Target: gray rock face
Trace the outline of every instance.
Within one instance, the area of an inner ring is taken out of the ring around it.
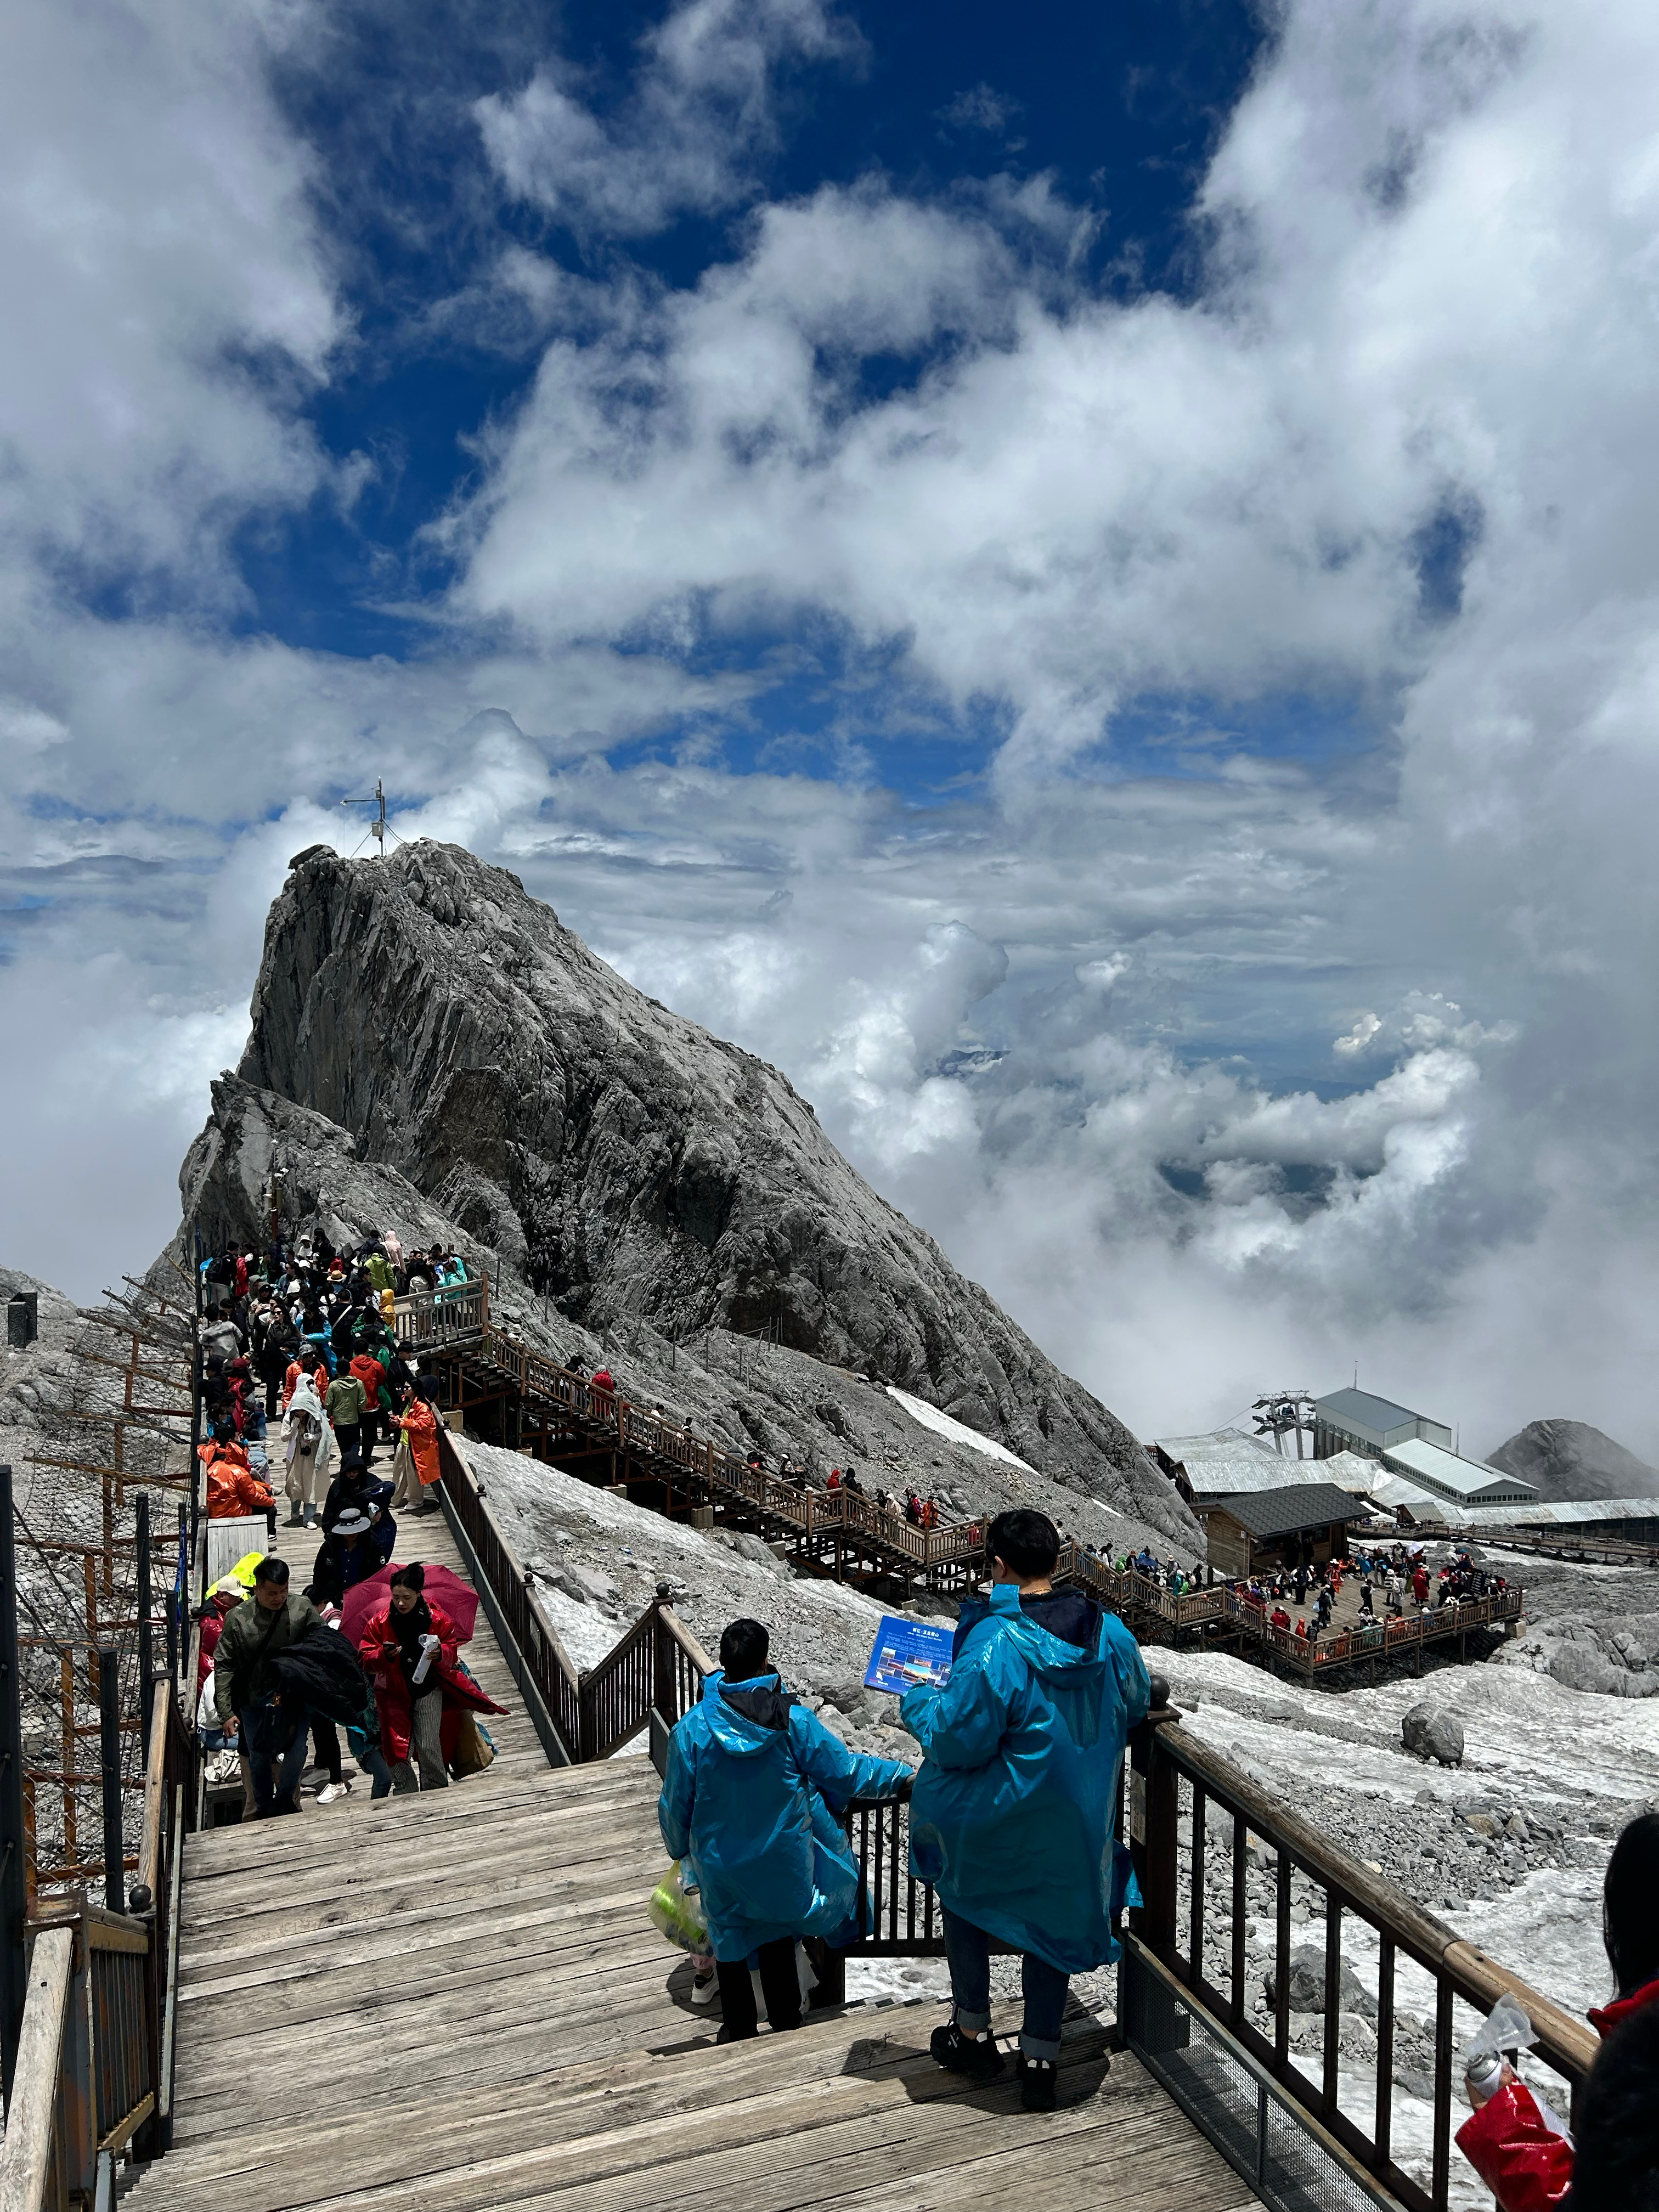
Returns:
[[[1659,1496],[1659,1472],[1591,1425],[1567,1419],[1542,1419],[1530,1423],[1489,1455],[1489,1464],[1537,1486],[1542,1502],[1565,1502]]]
[[[1461,1765],[1464,1753],[1464,1740],[1462,1724],[1454,1716],[1426,1704],[1419,1704],[1408,1710],[1401,1722],[1404,1747],[1416,1755],[1448,1766]]]
[[[514,877],[454,847],[422,842],[381,862],[347,863],[321,847],[301,854],[270,915],[241,1080],[348,1132],[357,1164],[395,1170],[425,1204],[547,1290],[563,1312],[598,1334],[640,1322],[678,1343],[710,1327],[743,1332],[774,1328],[781,1345],[906,1389],[999,1441],[1069,1490],[1123,1498],[1135,1516],[1194,1545],[1196,1528],[1121,1421],[1050,1361],[925,1235],[876,1195],[836,1151],[785,1076],[649,1000],[605,965]],[[244,1137],[238,1176],[246,1187],[258,1164]]]
[[[1289,2006],[1293,2013],[1322,2014],[1325,2008],[1325,1965],[1323,1950],[1310,1946],[1291,1951],[1289,1971]],[[1340,2008],[1341,2014],[1370,2021],[1377,2017],[1377,2002],[1364,1987],[1353,1969],[1344,1962],[1340,1966]],[[1264,1982],[1269,2008],[1276,2003],[1276,1972],[1269,1967]]]

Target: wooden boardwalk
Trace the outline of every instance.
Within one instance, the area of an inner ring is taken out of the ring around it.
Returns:
[[[737,2047],[714,2044],[718,2018],[690,2004],[690,1965],[650,1927],[643,1905],[665,1863],[655,1818],[657,1777],[643,1758],[550,1771],[482,1613],[468,1662],[510,1714],[491,1723],[501,1753],[491,1769],[445,1791],[370,1802],[363,1780],[349,1798],[292,1820],[206,1831],[187,1840],[184,1863],[173,2149],[146,2172],[131,2199],[139,2212],[574,2212],[793,2211],[799,2207],[926,2212],[986,2198],[1060,2212],[1235,2212],[1257,2200],[1128,2054],[1108,2055],[1106,2032],[1083,2015],[1068,2025],[1057,2114],[1025,2114],[1012,2081],[972,2092],[932,2064],[926,2045],[943,2007],[859,2008]],[[396,1555],[459,1565],[441,1519],[410,1522]],[[315,1538],[282,1532],[296,1569]]]

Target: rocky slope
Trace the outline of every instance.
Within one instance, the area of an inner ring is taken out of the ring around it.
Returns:
[[[609,969],[512,877],[455,847],[422,842],[382,862],[344,862],[326,847],[301,854],[270,914],[240,1075],[243,1084],[318,1115],[350,1135],[359,1164],[397,1170],[428,1206],[544,1291],[562,1314],[593,1334],[643,1329],[682,1346],[705,1330],[770,1334],[788,1351],[906,1389],[994,1438],[1069,1491],[1104,1497],[1190,1546],[1197,1532],[1122,1423],[1050,1361],[924,1234],[877,1196],[836,1151],[785,1076],[651,1000]]]
[[[1489,1464],[1536,1486],[1541,1501],[1550,1503],[1659,1496],[1659,1470],[1642,1461],[1598,1429],[1583,1422],[1563,1419],[1543,1419],[1531,1422],[1489,1455]]]
[[[623,1317],[601,1331],[586,1327],[537,1293],[510,1265],[492,1269],[492,1310],[505,1328],[562,1362],[608,1363],[630,1399],[654,1406],[733,1451],[759,1449],[803,1462],[821,1478],[832,1464],[856,1466],[866,1479],[892,1489],[913,1484],[964,1517],[1026,1504],[1048,1512],[1065,1531],[1117,1550],[1147,1540],[1188,1564],[1200,1556],[1200,1541],[1168,1486],[1146,1497],[1110,1462],[1097,1463],[1097,1490],[1085,1496],[1047,1474],[924,1426],[886,1389],[859,1374],[786,1346],[762,1344],[714,1327],[679,1345],[641,1317]],[[409,1243],[452,1243],[481,1258],[476,1242],[393,1167],[359,1158],[354,1138],[320,1115],[227,1076],[214,1084],[212,1115],[187,1156],[180,1178],[184,1214],[211,1242],[252,1243],[264,1232],[270,1180],[276,1175],[289,1221],[319,1223],[340,1245],[390,1229]]]

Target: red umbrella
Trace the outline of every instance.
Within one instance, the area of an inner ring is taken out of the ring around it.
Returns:
[[[461,1643],[471,1640],[479,1600],[477,1591],[441,1564],[424,1565],[424,1594],[428,1601],[436,1602],[454,1623]],[[372,1614],[389,1603],[389,1584],[398,1563],[392,1562],[347,1592],[343,1603],[341,1630],[356,1650]]]

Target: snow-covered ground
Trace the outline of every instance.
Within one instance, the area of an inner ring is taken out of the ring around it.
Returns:
[[[897,1403],[920,1426],[989,1458],[994,1459],[1030,1475],[1037,1471],[1000,1443],[925,1401],[890,1384],[885,1386],[887,1396]]]
[[[1540,1565],[1528,1582],[1528,1613],[1542,1646],[1513,1645],[1498,1662],[1451,1666],[1335,1692],[1283,1682],[1231,1655],[1157,1650],[1148,1659],[1170,1681],[1185,1729],[1214,1746],[1282,1801],[1569,2010],[1578,2014],[1610,1993],[1600,1934],[1599,1890],[1613,1837],[1644,1802],[1659,1802],[1659,1699],[1576,1689],[1541,1670],[1576,1622],[1604,1636],[1630,1620],[1656,1618],[1655,1578],[1626,1570]],[[596,1664],[667,1579],[681,1616],[712,1652],[727,1620],[743,1613],[766,1623],[785,1679],[857,1748],[915,1761],[916,1746],[894,1726],[890,1705],[859,1687],[882,1607],[850,1588],[797,1577],[756,1537],[693,1530],[553,1468],[466,1438],[462,1443],[521,1559],[534,1570],[534,1596],[579,1668]],[[943,2000],[949,1986],[942,1960],[876,1960],[848,1965],[849,1997]],[[1401,1723],[1408,1708],[1425,1700],[1456,1717],[1464,1729],[1465,1760],[1456,1770],[1426,1765],[1404,1752]],[[1396,2156],[1427,2178],[1432,2109],[1407,2081],[1419,2058],[1397,2054],[1394,2106]],[[1369,2127],[1376,2094],[1360,2026],[1344,2016],[1362,2049],[1345,2057],[1341,2077],[1344,2109]],[[1249,1933],[1254,2002],[1273,1944],[1272,1914],[1256,1893]],[[1008,1461],[1012,1455],[920,1401],[901,1401],[921,1425]],[[1396,1982],[1401,2013],[1433,2021],[1428,1979],[1402,1961]],[[1376,1945],[1362,1927],[1347,1928],[1344,1957],[1374,1990]],[[1317,2075],[1321,2029],[1316,2015],[1296,2015],[1299,2062]],[[1106,1971],[1076,1984],[1082,2002],[1110,2014],[1115,1976]],[[1319,1905],[1310,1893],[1297,1903],[1297,1943],[1319,1942]],[[1452,2204],[1472,2212],[1487,2201],[1455,2157]],[[1018,1963],[996,1961],[993,1983],[999,1998],[1018,1995]],[[1474,2033],[1476,2015],[1459,2008],[1459,2038]]]

